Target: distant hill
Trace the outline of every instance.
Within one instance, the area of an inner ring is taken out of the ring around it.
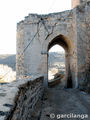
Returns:
[[[16,55],[14,54],[1,54],[0,57],[0,64],[7,65],[13,69],[15,72],[16,70],[16,65],[15,67],[16,59]]]
[[[65,68],[65,54],[63,52],[59,53],[61,52],[56,53],[58,52],[50,52],[48,58],[48,62],[49,68],[50,68],[54,67],[59,69],[64,66]]]
[[[49,80],[54,78],[54,76],[56,73],[60,73],[59,72],[64,74],[65,70],[65,54],[62,52],[49,52],[48,61],[48,78]]]
[[[16,61],[16,55],[14,54],[4,54],[0,55],[0,83],[7,82],[11,82],[15,80],[16,78],[16,63],[15,65]]]

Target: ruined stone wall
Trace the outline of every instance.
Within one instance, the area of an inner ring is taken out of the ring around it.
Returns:
[[[72,81],[73,83],[73,87],[77,88],[81,80],[82,82],[85,78],[86,72],[80,72],[80,70],[82,71],[86,71],[87,67],[88,69],[90,68],[85,66],[89,66],[89,19],[89,2],[83,1],[83,4],[79,6],[78,6],[72,10],[62,12],[58,13],[54,13],[46,15],[44,15],[30,14],[29,16],[25,17],[25,20],[24,21],[19,23],[18,25],[17,36],[17,75],[22,75],[26,76],[29,75],[42,74],[46,80],[47,83],[48,65],[48,48],[49,44],[53,41],[53,39],[60,35],[65,37],[63,40],[63,44],[59,44],[64,48],[66,43],[68,47],[68,50],[65,50],[66,62],[66,70],[67,78],[68,74],[71,74]],[[19,57],[22,51],[24,51],[24,52],[23,56],[22,54],[20,60]]]
[[[24,22],[23,23],[24,29],[23,27],[24,34],[23,39],[24,37],[24,51],[25,49],[24,56],[24,61],[22,61],[24,66],[20,65],[21,63],[18,65],[21,66],[21,70],[19,69],[17,70],[17,74],[19,70],[19,74],[22,73],[22,69],[24,71],[24,75],[41,74],[42,74],[46,77],[44,78],[47,79],[48,69],[48,46],[51,41],[56,37],[60,35],[64,35],[68,40],[65,41],[69,48],[69,51],[66,51],[66,69],[70,69],[68,67],[68,61],[70,64],[70,68],[72,72],[72,75],[73,79],[75,78],[76,74],[76,66],[73,64],[76,64],[75,54],[74,56],[73,52],[75,53],[75,47],[76,47],[74,43],[75,43],[74,35],[73,22],[73,14],[72,10],[69,11],[67,11],[59,13],[52,14],[46,15],[41,15],[31,14],[25,18]],[[64,47],[64,45],[60,45],[63,47]],[[20,22],[19,26],[21,24]],[[19,32],[18,34],[20,34]],[[20,50],[20,47],[19,48]]]
[[[40,64],[41,60],[41,46],[43,38],[44,35],[42,33],[42,40],[38,38],[40,38],[39,35],[40,37],[39,30],[39,29],[41,25],[40,19],[41,20],[40,16],[36,15],[29,15],[26,19],[25,17],[24,30],[24,49],[26,49],[26,52],[25,50],[24,56],[25,54],[24,59],[24,69],[25,75],[39,74],[37,73],[39,73],[38,66]],[[29,47],[28,45],[30,43]],[[26,48],[28,46],[27,50]]]
[[[17,36],[16,49],[16,69],[17,73],[16,71],[17,77],[23,76],[24,74],[24,25],[22,20],[19,24],[18,22],[17,29]]]
[[[10,83],[6,84],[0,84],[0,120],[23,120],[21,119],[26,120],[30,120],[30,118],[37,104],[37,103],[41,98],[43,94],[43,77],[39,75],[37,76],[32,77],[34,76],[32,76],[28,78],[20,79]]]
[[[85,80],[87,83],[90,77],[89,75],[90,73],[90,0],[89,3],[88,1],[86,5],[86,3],[81,5],[82,6],[78,6],[75,10],[76,14],[76,25],[77,39],[76,38],[77,44],[77,58],[78,72],[78,76],[79,84],[82,85]],[[87,77],[88,75],[88,79],[87,81]]]

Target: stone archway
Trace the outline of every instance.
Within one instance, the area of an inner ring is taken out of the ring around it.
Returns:
[[[66,36],[62,35],[59,35],[57,36],[48,42],[47,49],[47,62],[48,60],[48,52],[50,48],[57,44],[64,48],[65,52],[65,67],[66,71],[65,76],[65,87],[69,87],[67,88],[71,87],[69,88],[73,87],[72,74],[71,69],[70,65],[71,67],[70,63],[71,65],[71,61],[72,53],[71,55],[72,51],[72,43],[71,42]],[[48,66],[47,68],[47,77],[48,75]],[[48,77],[47,78],[48,80]]]

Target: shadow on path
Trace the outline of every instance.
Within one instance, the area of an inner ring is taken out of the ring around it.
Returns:
[[[76,89],[62,89],[60,86],[61,85],[56,86],[52,88],[48,88],[45,93],[43,103],[41,109],[40,107],[41,113],[39,117],[39,119],[38,119],[37,115],[38,116],[37,114],[35,118],[35,114],[34,113],[34,118],[32,120],[57,120],[57,115],[60,114],[80,114],[78,115],[86,114],[90,116],[90,95],[84,92],[80,91]],[[71,118],[73,119],[69,119],[72,120],[81,120],[81,118]],[[63,118],[63,120],[68,120],[68,118]],[[85,119],[84,117],[84,120],[90,120],[90,118]],[[39,112],[39,109],[38,110]]]

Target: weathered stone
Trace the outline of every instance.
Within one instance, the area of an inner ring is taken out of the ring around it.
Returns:
[[[29,120],[34,109],[43,92],[43,82],[45,86],[46,84],[47,86],[47,72],[48,74],[47,67],[48,51],[53,45],[57,44],[61,45],[65,50],[66,66],[66,73],[65,77],[66,81],[66,85],[70,86],[69,82],[70,83],[72,82],[73,87],[76,88],[84,89],[90,91],[90,24],[89,26],[90,20],[90,0],[73,0],[74,5],[73,6],[74,9],[71,10],[58,13],[53,13],[48,15],[44,15],[30,14],[25,19],[25,20],[18,23],[17,28],[17,48],[16,65],[17,77],[18,79],[14,82],[7,84],[0,84],[0,120],[8,119],[13,120]],[[44,76],[44,83],[43,81],[43,77],[40,76]]]
[[[54,13],[46,15],[28,14],[30,15],[26,17],[24,21],[20,22],[17,26],[17,71],[17,78],[21,76],[28,75],[42,74],[43,75],[45,80],[43,84],[47,85],[47,79],[48,74],[47,67],[48,51],[53,45],[58,44],[62,46],[65,50],[66,62],[66,73],[65,77],[66,85],[67,83],[69,73],[71,73],[73,88],[78,88],[79,87],[81,82],[85,79],[85,73],[83,76],[83,71],[84,73],[88,67],[89,69],[90,62],[89,53],[90,49],[89,40],[90,32],[89,27],[90,17],[89,13],[90,9],[90,3],[89,5],[90,0],[82,0],[84,1],[78,0],[72,0],[72,8],[75,8],[71,10],[58,13]]]
[[[28,118],[29,119],[33,111],[34,110],[38,100],[40,99],[43,93],[43,77],[40,75],[38,75],[33,77],[34,76],[29,77],[26,79],[20,79],[15,81],[11,83],[5,84],[0,85],[0,91],[1,95],[0,100],[0,120],[5,120],[3,119],[7,120],[10,119],[14,120],[18,120],[22,119],[26,120],[27,116]]]

